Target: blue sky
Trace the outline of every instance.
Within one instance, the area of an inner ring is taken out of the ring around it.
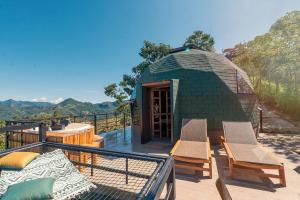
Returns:
[[[0,0],[0,100],[12,98],[22,100],[58,101],[70,97],[83,101],[99,102],[111,100],[103,94],[103,87],[112,82],[119,81],[124,73],[130,73],[132,67],[142,60],[137,54],[145,39],[157,43],[161,42],[169,44],[174,47],[179,47],[194,30],[202,30],[212,35],[216,42],[215,46],[218,52],[239,42],[249,40],[268,31],[270,25],[287,12],[294,10],[300,10],[300,0],[294,0],[193,0],[154,0],[150,1],[142,0],[131,1],[113,0],[102,1],[95,0]]]

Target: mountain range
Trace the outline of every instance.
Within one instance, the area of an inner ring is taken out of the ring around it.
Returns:
[[[106,102],[94,104],[89,102],[81,102],[71,98],[69,98],[57,104],[46,102],[19,101],[11,99],[3,101],[0,101],[0,119],[5,120],[11,120],[30,119],[48,117],[55,115],[76,115],[85,114],[100,113],[104,113],[113,111],[117,108],[117,104],[114,102]]]

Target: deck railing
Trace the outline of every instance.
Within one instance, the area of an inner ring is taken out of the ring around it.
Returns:
[[[46,132],[47,128],[45,123],[40,122],[26,121],[6,121],[6,126],[0,128],[0,151],[2,151],[8,149],[9,149],[9,141],[10,135],[17,131],[22,133],[24,130],[34,128],[39,127],[38,141],[41,142],[45,140],[46,136]],[[21,139],[21,145],[19,146],[23,146],[24,144]],[[22,135],[21,138],[23,138]]]
[[[38,118],[37,118],[30,120],[5,120],[6,124],[23,123],[42,122],[50,124],[52,120],[53,121],[63,119],[68,119],[72,121],[73,123],[77,122],[81,123],[83,122],[87,123],[92,124],[96,127],[97,127],[97,132],[108,132],[114,130],[123,128],[125,124],[125,126],[130,126],[131,124],[131,116],[130,112],[120,112],[114,111],[116,112],[98,113],[89,114],[71,115],[66,115],[54,117]]]
[[[128,112],[111,112],[109,113],[96,113],[87,115],[83,115],[71,116],[68,118],[73,122],[81,122],[93,124],[97,133],[109,132],[114,130],[121,129],[125,128],[131,125],[131,114]]]
[[[139,153],[133,153],[107,150],[99,148],[86,147],[84,146],[55,143],[45,141],[46,131],[46,124],[41,122],[40,123],[32,122],[14,122],[14,124],[8,124],[4,127],[0,128],[0,132],[10,133],[11,132],[18,131],[39,126],[39,142],[5,150],[0,152],[0,157],[16,151],[30,151],[37,152],[41,154],[58,149],[60,149],[67,155],[72,155],[70,161],[80,169],[84,169],[84,174],[89,177],[97,187],[90,191],[82,194],[78,199],[102,199],[120,197],[120,199],[149,199],[147,200],[162,199],[171,200],[175,199],[175,184],[174,161],[172,157],[157,156]],[[80,159],[82,154],[89,155],[91,159],[85,162]],[[130,193],[122,189],[124,187],[138,192],[134,193]],[[116,179],[111,177],[106,179],[101,177],[108,173]],[[163,188],[166,188],[166,194],[162,197]],[[120,183],[124,185],[121,188],[117,188]],[[75,158],[76,154],[79,159]],[[111,183],[116,180],[115,184]],[[125,180],[121,180],[123,176]]]
[[[44,118],[29,120],[5,120],[6,128],[0,128],[0,150],[7,149],[9,145],[9,135],[15,132],[7,127],[17,126],[22,129],[18,130],[22,133],[22,131],[27,129],[39,127],[42,123],[45,127],[42,129],[46,130],[46,126],[50,126],[53,121],[58,121],[62,119],[68,119],[74,123],[86,123],[94,126],[95,134],[114,131],[115,130],[121,130],[123,133],[124,141],[126,137],[126,133],[125,128],[131,126],[131,114],[128,112],[111,112],[107,113],[96,113],[90,114],[72,115],[68,115],[56,117]]]

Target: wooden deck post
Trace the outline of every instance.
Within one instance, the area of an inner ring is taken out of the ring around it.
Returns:
[[[286,187],[286,182],[284,168],[283,163],[281,167],[280,165],[279,171],[280,183],[283,187]]]
[[[209,163],[209,178],[212,179],[212,160],[210,156]]]

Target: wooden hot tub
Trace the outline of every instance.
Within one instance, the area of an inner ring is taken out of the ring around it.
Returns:
[[[91,124],[74,123],[71,123],[63,129],[65,130],[46,131],[46,140],[50,142],[55,142],[67,144],[88,145],[92,145],[96,147],[103,147],[103,137],[99,141],[99,136],[95,136],[94,132],[94,128]],[[38,128],[34,129],[23,130],[23,132],[15,132],[9,136],[9,148],[18,147],[27,144],[38,142],[39,140]]]

